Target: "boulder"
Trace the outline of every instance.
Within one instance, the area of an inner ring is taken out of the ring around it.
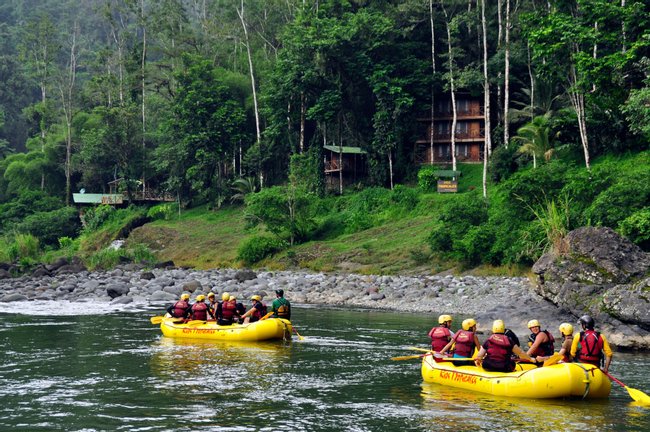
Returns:
[[[549,252],[541,257],[534,265],[532,270],[538,277],[536,292],[556,305],[563,308],[577,316],[588,313],[595,318],[599,326],[605,326],[627,334],[630,340],[649,340],[650,330],[650,255],[608,227],[583,227],[570,232],[565,239],[566,250],[562,253]],[[617,339],[625,346],[625,336]],[[622,328],[621,324],[630,327],[629,332]]]
[[[235,279],[240,283],[248,280],[252,280],[257,278],[257,274],[253,271],[248,269],[243,269],[245,270],[240,270],[235,273],[234,278]]]
[[[4,269],[0,269],[0,279],[7,279],[11,278],[11,275],[8,270]]]
[[[194,280],[187,282],[182,285],[181,289],[188,292],[193,293],[198,290],[202,290],[202,285],[199,281],[195,280]]]
[[[0,302],[8,302],[23,301],[28,300],[28,297],[22,294],[17,293],[13,293],[4,296],[0,298]]]
[[[142,272],[142,274],[140,276],[141,279],[146,280],[150,280],[155,279],[155,275],[151,272]]]
[[[113,299],[120,296],[128,294],[130,292],[130,288],[126,285],[125,284],[113,283],[115,284],[110,284],[106,289],[107,295]]]

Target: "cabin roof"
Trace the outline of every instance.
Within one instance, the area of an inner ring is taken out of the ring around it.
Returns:
[[[124,196],[121,194],[105,194],[83,193],[73,193],[73,201],[78,204],[104,204],[108,203],[113,204],[121,204],[124,200]]]
[[[367,154],[367,152],[359,147],[342,146],[338,146],[324,145],[324,149],[331,151],[335,153],[352,154]]]
[[[447,170],[436,170],[438,171],[434,171],[434,176],[439,177],[458,177],[462,175],[461,171]]]

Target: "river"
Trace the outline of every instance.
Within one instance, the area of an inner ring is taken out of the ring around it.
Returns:
[[[650,430],[650,409],[634,404],[625,390],[613,384],[611,398],[603,401],[562,400],[538,401],[495,397],[422,383],[418,360],[392,361],[391,357],[418,353],[406,348],[415,345],[425,348],[433,316],[350,309],[295,308],[293,320],[304,340],[244,344],[175,340],[162,337],[158,327],[150,325],[149,318],[162,310],[134,310],[108,311],[100,306],[72,304],[63,308],[54,303],[29,303],[30,314],[9,313],[6,306],[1,309],[0,336],[4,350],[0,376],[0,430],[25,431],[448,431],[505,430],[586,431]],[[629,385],[650,394],[650,381],[647,377],[650,360],[647,355],[617,353],[610,373]]]

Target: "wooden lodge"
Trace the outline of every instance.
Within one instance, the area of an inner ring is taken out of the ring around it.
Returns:
[[[326,184],[327,188],[338,188],[353,184],[359,181],[365,177],[367,173],[366,162],[366,156],[367,152],[359,147],[324,145],[324,169]]]
[[[73,200],[75,204],[82,205],[99,205],[104,204],[118,206],[124,205],[128,202],[135,203],[141,203],[172,202],[176,200],[170,193],[161,193],[152,189],[139,188],[129,193],[122,193],[120,185],[125,181],[122,177],[108,183],[109,189],[109,193],[86,193],[84,189],[77,193],[73,193]]]
[[[445,96],[436,100],[435,105],[432,131],[432,125],[431,118],[418,118],[418,122],[421,126],[421,133],[415,143],[414,158],[416,164],[443,163],[451,163],[451,130],[453,118],[453,112],[450,96]],[[482,162],[485,143],[485,117],[482,97],[473,97],[469,95],[460,94],[456,96],[457,121],[455,135],[455,145],[456,161],[461,162]]]

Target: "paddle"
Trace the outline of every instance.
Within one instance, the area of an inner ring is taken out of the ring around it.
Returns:
[[[431,352],[431,349],[425,349],[417,347],[409,347],[406,349],[412,350],[426,352]]]
[[[625,388],[628,392],[631,398],[636,401],[641,402],[642,404],[650,406],[650,396],[639,390],[630,387],[625,384],[607,372],[601,369],[601,371],[613,381]]]
[[[157,325],[161,323],[163,321],[164,317],[165,316],[154,316],[150,318],[151,325],[152,324]]]
[[[554,354],[544,361],[543,364],[544,367],[549,366],[556,364],[565,357],[563,355],[558,353],[554,353]]]
[[[273,314],[273,312],[270,312],[268,313],[259,320],[260,321],[264,320],[272,316]]]
[[[292,329],[296,334],[298,336],[299,340],[304,340],[304,337],[300,335],[294,326],[292,324]]]
[[[433,353],[428,353],[426,354],[421,354],[405,356],[392,357],[391,360],[397,361],[414,359],[419,358],[420,358],[431,355]]]

